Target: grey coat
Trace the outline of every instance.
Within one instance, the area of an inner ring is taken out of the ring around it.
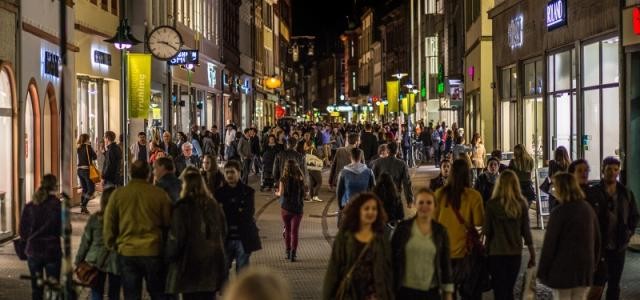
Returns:
[[[600,254],[600,238],[598,221],[592,208],[587,201],[577,200],[557,206],[551,213],[541,252],[537,276],[543,284],[555,289],[565,289],[590,286],[592,282],[593,277]]]
[[[329,179],[329,185],[336,186],[338,178],[339,173],[343,170],[344,167],[351,163],[351,149],[356,147],[352,145],[348,145],[337,149],[332,163],[331,168]],[[364,157],[364,153],[361,149],[361,163],[365,163]]]
[[[113,274],[119,274],[117,264],[117,254],[113,251],[108,250],[105,245],[103,239],[103,219],[101,215],[93,214],[90,217],[85,226],[84,232],[82,236],[80,245],[75,259],[75,263],[78,264],[85,261],[91,265],[96,267],[103,272],[107,272]]]
[[[376,178],[378,178],[383,172],[388,174],[392,177],[393,181],[397,184],[396,187],[399,193],[402,194],[402,190],[404,190],[405,200],[409,203],[413,203],[413,196],[411,182],[409,176],[409,169],[407,163],[393,156],[389,156],[387,157],[378,159],[373,167],[373,171]]]

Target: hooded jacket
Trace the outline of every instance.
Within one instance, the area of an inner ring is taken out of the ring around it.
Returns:
[[[375,180],[373,172],[363,163],[352,163],[344,167],[344,168],[340,173],[338,182],[337,193],[337,197],[340,201],[340,208],[344,207],[353,195],[371,190],[375,184]]]

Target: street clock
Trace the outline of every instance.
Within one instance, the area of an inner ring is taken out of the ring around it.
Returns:
[[[179,53],[182,45],[183,44],[181,35],[176,29],[170,26],[158,26],[149,35],[147,42],[147,46],[153,56],[160,60],[167,61]]]

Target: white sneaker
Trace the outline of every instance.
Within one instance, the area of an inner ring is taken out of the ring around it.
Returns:
[[[305,202],[313,202],[314,200],[309,198],[305,198],[304,201]]]
[[[319,202],[323,202],[323,200],[322,200],[317,196],[315,196],[314,195],[313,200]]]

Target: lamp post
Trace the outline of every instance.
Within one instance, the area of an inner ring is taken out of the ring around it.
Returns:
[[[122,145],[123,161],[123,185],[128,182],[127,174],[128,172],[128,143],[128,101],[126,75],[127,77],[127,67],[126,58],[127,50],[141,42],[132,35],[126,16],[126,8],[124,0],[120,0],[121,13],[120,18],[120,23],[115,34],[112,38],[104,40],[105,42],[112,43],[116,49],[120,50],[120,57],[121,73],[120,88],[121,108],[120,112],[121,124],[121,133],[123,137]]]
[[[399,72],[398,73],[391,75],[394,77],[398,80],[398,89],[397,91],[398,101],[400,100],[400,96],[401,86],[400,88],[402,78],[403,78],[409,75],[407,73],[403,73]],[[398,119],[398,125],[400,129],[402,128],[401,125],[399,118]],[[406,116],[403,115],[403,116],[406,120]],[[408,164],[409,163],[409,159],[407,159]],[[400,138],[402,138],[402,135],[400,135]]]

